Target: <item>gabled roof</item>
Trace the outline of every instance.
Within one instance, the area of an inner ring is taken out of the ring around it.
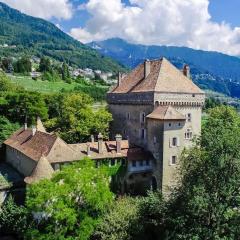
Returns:
[[[29,184],[36,182],[42,179],[49,179],[51,178],[54,171],[48,160],[45,156],[42,156],[38,162],[31,175],[30,176],[25,178],[24,181]]]
[[[170,106],[158,106],[153,112],[148,115],[147,114],[147,118],[161,120],[184,120],[186,119],[184,115],[180,113],[172,107]]]
[[[10,146],[15,149],[21,152],[30,158],[36,161],[38,161],[44,153],[46,157],[47,156],[55,142],[57,138],[56,134],[51,134],[38,131],[33,135],[32,133],[32,129],[27,129],[21,128],[11,136],[4,142],[4,144]]]
[[[120,85],[113,89],[110,93],[126,93],[149,92],[154,92],[179,93],[205,93],[197,86],[179,70],[174,66],[166,59],[162,57],[162,59],[150,61],[150,72],[146,78],[144,76],[144,63],[139,65],[131,72],[122,79]]]

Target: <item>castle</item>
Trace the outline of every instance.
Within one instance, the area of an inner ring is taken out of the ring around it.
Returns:
[[[126,167],[125,174],[119,180],[119,192],[142,193],[148,189],[159,189],[163,192],[168,192],[170,187],[175,184],[176,174],[176,167],[183,149],[191,146],[193,137],[201,134],[201,113],[205,98],[205,94],[190,80],[190,68],[186,65],[181,72],[166,59],[156,60],[147,60],[125,76],[119,74],[118,83],[107,95],[107,101],[109,109],[113,116],[110,133],[112,141],[104,141],[100,133],[96,142],[93,136],[89,143],[67,144],[55,134],[47,133],[39,118],[36,128],[30,129],[26,125],[5,141],[6,151],[6,161],[25,177],[25,182],[30,184],[44,178],[50,178],[55,170],[61,169],[61,166],[82,159],[87,156],[96,161],[96,167],[107,160],[110,167],[118,163]]]

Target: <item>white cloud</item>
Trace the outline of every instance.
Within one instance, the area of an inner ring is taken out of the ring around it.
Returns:
[[[46,19],[50,19],[53,17],[60,19],[69,19],[71,18],[73,13],[73,9],[72,5],[69,0],[0,0],[3,2],[9,5],[9,6],[19,10],[24,13],[37,17],[43,18]]]
[[[233,28],[228,24],[223,22],[220,24],[212,21],[208,10],[209,0],[130,0],[130,6],[125,5],[119,0],[90,0],[85,4],[80,6],[80,9],[86,9],[92,16],[88,21],[84,28],[75,28],[70,31],[70,35],[83,42],[88,42],[94,40],[101,40],[113,37],[118,37],[123,38],[131,42],[146,44],[186,46],[206,50],[213,50],[235,55],[240,55],[240,28]]]

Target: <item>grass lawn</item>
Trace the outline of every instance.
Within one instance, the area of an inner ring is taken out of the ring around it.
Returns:
[[[76,87],[84,87],[84,85],[77,83],[73,83],[69,84],[64,82],[51,82],[38,80],[36,81],[31,79],[33,78],[26,76],[10,76],[11,81],[17,85],[24,87],[26,90],[30,91],[46,93],[56,93],[60,92],[64,89],[65,90],[72,90]],[[97,86],[100,88],[107,88],[104,86]]]

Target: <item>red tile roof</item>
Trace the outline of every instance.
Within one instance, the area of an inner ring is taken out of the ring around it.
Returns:
[[[150,92],[154,91],[158,92],[175,93],[205,93],[199,88],[188,78],[179,70],[174,66],[173,66],[167,59],[163,58],[159,60],[154,60],[150,61],[150,72],[148,76],[144,79],[144,62],[138,66],[121,80],[121,84],[112,90],[110,93],[125,93]]]

